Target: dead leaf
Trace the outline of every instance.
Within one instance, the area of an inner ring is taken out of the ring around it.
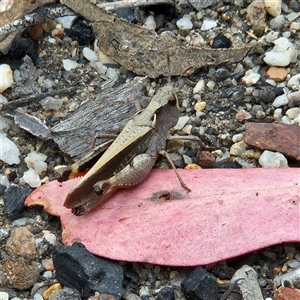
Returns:
[[[144,182],[133,188],[119,191],[107,202],[88,214],[80,217],[75,216],[62,205],[68,192],[78,179],[60,183],[53,181],[35,190],[26,200],[26,205],[43,205],[46,211],[61,218],[63,230],[62,236],[64,244],[70,245],[75,241],[81,241],[89,251],[97,255],[123,261],[144,262],[163,265],[182,266],[204,265],[244,254],[268,246],[284,242],[300,242],[299,219],[299,204],[300,200],[299,179],[300,174],[299,169],[294,168],[254,169],[229,169],[193,170],[177,170],[193,190],[187,195],[183,195],[183,199],[161,201],[149,200],[161,190],[163,196],[181,186],[172,170],[153,170]]]

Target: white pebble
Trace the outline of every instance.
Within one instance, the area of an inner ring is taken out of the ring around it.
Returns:
[[[9,102],[8,101],[6,97],[4,97],[1,93],[0,95],[0,103],[3,103],[1,104],[5,103]]]
[[[2,175],[0,175],[0,184],[7,186],[7,187],[10,186],[10,183],[7,177],[8,176]]]
[[[234,143],[238,142],[242,140],[243,140],[244,135],[241,133],[233,135],[232,140]]]
[[[296,12],[293,12],[289,14],[285,17],[291,22],[298,18],[299,16],[300,15]]]
[[[214,20],[205,19],[203,22],[203,23],[200,30],[205,31],[206,31],[213,28],[217,26],[217,22]]]
[[[5,132],[9,130],[10,126],[11,120],[7,119],[8,118],[2,117],[0,114],[0,131],[1,131]]]
[[[23,177],[24,181],[32,187],[39,187],[41,185],[41,181],[39,176],[35,171],[34,169],[30,168],[30,169],[25,172],[24,171]]]
[[[56,44],[56,39],[54,38],[50,38],[49,36],[48,41],[50,44]]]
[[[297,288],[300,280],[300,268],[297,269],[292,271],[291,271],[283,275],[282,274],[281,280],[281,284],[282,286],[286,286],[288,284],[289,287],[294,288],[296,284]]]
[[[8,300],[9,298],[9,294],[5,292],[0,292],[0,300]]]
[[[56,245],[57,241],[57,239],[55,235],[56,234],[54,234],[49,231],[45,230],[44,233],[44,239],[46,239],[49,244]]]
[[[286,115],[291,119],[294,119],[299,116],[300,112],[300,108],[298,107],[293,107],[295,108],[291,108],[286,111]]]
[[[76,68],[78,64],[77,63],[76,61],[69,59],[64,59],[63,61],[62,59],[64,69],[67,71],[69,71]]]
[[[34,219],[26,217],[24,217],[13,221],[12,224],[15,227],[25,226],[34,224]]]
[[[273,49],[265,54],[264,61],[270,66],[286,66],[290,64],[292,61],[292,63],[296,62],[297,55],[298,53],[295,48],[293,44],[286,38],[282,37],[274,41],[275,45]]]
[[[106,72],[106,74],[110,80],[114,81],[118,80],[118,74],[116,69],[112,68],[108,68]]]
[[[282,0],[264,0],[265,8],[268,14],[275,17],[281,14],[281,8]]]
[[[46,160],[47,156],[45,154],[34,151],[33,151],[29,153],[24,160],[27,165],[28,168],[33,168],[34,164],[36,161],[40,161],[44,162]]]
[[[51,279],[53,274],[52,275],[52,271],[45,271],[42,276],[47,279]]]
[[[61,107],[63,103],[63,99],[59,98],[56,98],[54,97],[49,96],[45,98],[41,100],[40,99],[40,103],[44,110],[59,110]]]
[[[205,83],[203,79],[200,79],[197,83],[193,90],[193,94],[196,94],[204,92],[205,87]]]
[[[189,18],[183,18],[179,19],[176,23],[177,27],[181,30],[189,30],[193,28],[193,24]]]
[[[246,75],[241,79],[243,83],[247,86],[250,86],[255,84],[259,81],[260,77],[260,74],[254,73],[250,70],[250,72],[246,72]]]
[[[275,120],[281,120],[282,116],[282,109],[280,108],[276,108],[278,109],[275,109],[273,116]]]
[[[156,24],[155,19],[153,15],[149,15],[146,19],[144,25],[145,29],[146,28],[154,31],[156,28]]]
[[[274,107],[278,107],[283,106],[287,104],[288,104],[289,101],[287,95],[285,94],[283,94],[279,96],[275,98],[275,99],[272,104]]]
[[[13,82],[13,73],[9,65],[5,64],[1,64],[0,67],[0,94],[8,88],[12,86]]]
[[[1,147],[0,156],[0,160],[1,160],[5,163],[10,164],[8,165],[17,164],[21,163],[19,158],[20,154],[19,150],[14,142],[7,138],[5,134],[0,133],[0,143]]]
[[[259,159],[259,164],[263,167],[267,168],[280,167],[288,167],[287,160],[284,156],[284,155],[278,152],[274,152],[266,150],[262,153],[262,154]]]
[[[209,89],[213,89],[215,87],[216,83],[214,81],[210,80],[206,85]]]
[[[295,75],[290,78],[287,84],[288,87],[298,86],[298,89],[300,89],[299,85],[300,83],[300,73],[299,73]]]
[[[287,116],[283,116],[281,121],[282,121],[283,124],[288,124],[289,125],[295,123]]]
[[[183,116],[179,118],[177,123],[174,127],[175,130],[181,130],[183,128],[190,118],[189,116]]]
[[[47,168],[47,163],[39,160],[37,160],[36,162],[35,160],[33,167],[37,174],[40,175],[44,172],[46,172]]]
[[[182,132],[184,132],[186,134],[190,134],[191,132],[191,130],[193,126],[191,125],[186,125],[182,128]]]
[[[97,55],[94,51],[87,47],[84,47],[82,51],[83,55],[87,60],[92,61],[97,61],[98,59]]]
[[[62,16],[64,17],[60,17],[56,18],[56,21],[60,24],[61,24],[63,28],[68,29],[70,29],[71,26],[73,21],[77,16]]]

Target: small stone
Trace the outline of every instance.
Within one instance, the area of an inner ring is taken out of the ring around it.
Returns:
[[[266,24],[266,12],[264,3],[260,0],[254,0],[247,8],[247,17],[249,20],[251,24],[253,30],[256,35],[261,36],[262,36],[265,30]]]
[[[9,294],[5,292],[0,292],[0,300],[8,300],[9,298]]]
[[[193,126],[189,124],[190,125],[186,125],[182,128],[182,132],[188,135],[189,134],[190,134],[193,127]]]
[[[270,66],[281,66],[283,67],[289,65],[292,61],[292,63],[296,62],[297,56],[298,54],[296,50],[294,45],[286,38],[282,37],[274,41],[275,46],[272,50],[266,53],[264,59],[265,63],[269,65]]]
[[[76,17],[77,16],[71,15],[69,16],[64,16],[56,18],[56,21],[64,27],[62,28],[69,29],[70,29],[73,22]]]
[[[274,17],[275,17],[281,14],[281,8],[282,0],[264,0],[265,8],[268,14]]]
[[[1,64],[0,67],[0,93],[1,93],[7,89],[7,88],[11,87],[14,81],[13,80],[13,73],[9,65],[5,64]]]
[[[53,259],[51,258],[47,259],[44,259],[42,262],[43,267],[48,271],[53,271],[54,269]]]
[[[8,218],[13,219],[23,210],[24,206],[24,202],[27,196],[30,194],[31,190],[28,188],[22,188],[16,185],[11,185],[6,191],[4,195],[4,213]]]
[[[25,173],[24,171],[23,177],[24,181],[32,187],[39,187],[41,185],[41,181],[39,176],[33,168],[29,168]]]
[[[211,29],[217,26],[217,21],[213,20],[205,19],[203,22],[203,23],[200,30],[202,31],[206,31]]]
[[[300,82],[300,73],[297,74],[291,77],[288,81],[287,85],[288,87],[299,86]]]
[[[280,82],[284,80],[287,76],[288,72],[287,69],[278,67],[270,67],[267,73],[268,78],[275,80],[276,82]]]
[[[108,68],[106,72],[106,74],[110,80],[115,81],[119,80],[118,79],[118,74],[116,69],[112,68]]]
[[[205,83],[203,79],[200,79],[197,83],[193,90],[193,94],[199,94],[203,92],[204,92],[205,87]]]
[[[63,61],[62,59],[64,69],[67,71],[70,71],[76,68],[77,68],[78,65],[77,62],[70,59],[64,59]]]
[[[177,123],[174,127],[175,130],[181,130],[186,124],[189,121],[190,117],[188,116],[183,116],[179,118]]]
[[[33,286],[34,283],[36,283],[39,277],[39,270],[36,264],[30,263],[26,260],[21,257],[19,258],[10,258],[2,264],[5,277],[5,281],[7,286],[11,288],[15,288],[21,290],[25,290]]]
[[[0,133],[0,143],[1,147],[0,156],[0,160],[1,160],[5,163],[6,163],[10,165],[15,164],[19,164],[20,162],[20,158],[19,160],[20,153],[15,143],[8,139],[5,134]]]
[[[200,111],[204,111],[206,107],[206,102],[202,101],[197,102],[194,106],[194,108],[196,112]]]
[[[211,47],[214,48],[230,48],[232,46],[232,42],[229,38],[224,35],[220,33],[214,38]]]
[[[208,151],[200,151],[199,155],[198,153],[197,161],[198,165],[202,166],[200,167],[205,167],[210,165],[214,163],[215,161],[215,156],[211,153]]]
[[[144,25],[144,27],[150,30],[153,30],[153,32],[156,28],[156,24],[155,19],[153,15],[149,15],[146,19]]]
[[[195,164],[189,164],[185,166],[184,169],[188,170],[195,169],[201,169],[201,167],[199,165]]]
[[[214,89],[214,88],[216,84],[214,81],[210,80],[206,85],[209,89]]]
[[[299,116],[300,112],[300,108],[298,107],[293,107],[295,108],[291,108],[286,111],[286,115],[291,119],[294,119]]]
[[[293,31],[300,31],[300,23],[298,22],[292,22],[290,26],[290,30]]]
[[[13,256],[18,255],[28,258],[34,259],[36,255],[36,251],[35,240],[34,235],[25,227],[17,227],[13,229],[9,238],[7,241],[6,246],[7,251]]]
[[[300,267],[300,263],[299,261],[295,259],[291,259],[291,260],[286,263],[290,266],[288,267],[290,267],[294,269],[296,269]]]
[[[181,30],[189,30],[193,28],[193,24],[189,18],[183,18],[179,19],[176,23],[177,27]]]
[[[98,59],[97,55],[94,51],[87,47],[84,47],[82,51],[83,55],[87,60],[91,62],[92,61],[97,61]]]
[[[262,153],[261,151],[254,149],[251,149],[247,150],[245,154],[247,158],[253,159],[257,159],[258,160]]]
[[[287,287],[280,287],[276,292],[274,295],[274,300],[299,300],[300,298],[300,290],[298,289],[294,289]]]
[[[252,118],[251,114],[245,110],[241,107],[239,107],[239,109],[235,117],[238,121],[242,121]]]
[[[273,29],[277,29],[281,27],[285,24],[285,19],[284,15],[278,15],[278,16],[271,20],[270,21],[270,27]]]
[[[262,154],[259,159],[259,164],[263,167],[267,168],[282,167],[288,167],[287,161],[283,154],[282,154],[278,152],[274,152],[266,150],[262,153]]]
[[[62,288],[64,289],[55,290],[53,291],[48,299],[49,300],[81,300],[80,294],[77,290],[66,287]],[[95,299],[101,299],[101,300],[103,299],[99,297]],[[105,298],[104,300],[106,300]],[[111,298],[110,300],[112,300]]]
[[[283,94],[275,98],[274,102],[271,104],[275,107],[278,107],[283,106],[287,104],[288,104],[289,101],[287,95],[285,94]]]
[[[240,134],[235,134],[232,138],[232,140],[234,143],[242,141],[244,136],[242,133],[238,133]]]
[[[41,100],[40,99],[40,103],[44,110],[59,110],[61,107],[63,103],[63,99],[59,98],[56,98],[54,97],[49,96],[45,98]]]
[[[62,287],[60,283],[55,283],[51,285],[48,289],[44,291],[43,296],[44,299],[48,299],[52,293],[52,292],[62,289]]]
[[[242,77],[241,81],[247,86],[251,86],[255,84],[259,81],[260,77],[260,74],[256,73],[254,73],[250,70],[248,71],[247,71],[244,77]]]
[[[194,270],[187,274],[186,278],[183,281],[181,285],[184,296],[188,299],[210,300],[214,299],[218,299],[218,288],[216,280],[216,277],[212,274],[208,272],[202,267],[196,267]]]
[[[230,154],[236,156],[240,156],[238,157],[245,158],[246,156],[246,150],[247,144],[243,141],[239,141],[241,142],[238,142],[234,144],[230,147]]]
[[[173,288],[171,287],[165,287],[163,288],[159,291],[157,296],[157,300],[174,300],[175,298],[175,293]]]

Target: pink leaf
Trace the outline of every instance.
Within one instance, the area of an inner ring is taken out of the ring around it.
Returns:
[[[153,170],[144,182],[133,188],[122,190],[101,206],[88,214],[80,217],[73,216],[70,210],[63,207],[65,196],[78,179],[71,180],[63,184],[53,181],[35,190],[26,200],[27,205],[42,205],[49,213],[60,216],[63,228],[63,242],[69,246],[75,241],[81,241],[89,251],[97,255],[123,261],[146,262],[163,265],[184,266],[202,265],[226,259],[282,242],[300,242],[299,206],[300,198],[299,182],[300,170],[296,168],[280,168],[268,169],[257,168],[253,169],[178,170],[192,191],[184,199],[162,201],[150,200],[154,193],[169,194],[165,191],[178,191],[185,194],[172,170]]]

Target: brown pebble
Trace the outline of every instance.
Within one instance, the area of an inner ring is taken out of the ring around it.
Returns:
[[[215,162],[215,158],[213,154],[211,152],[207,151],[200,151],[199,155],[198,153],[198,158],[197,160],[198,164],[202,167],[208,166],[214,163]]]
[[[261,36],[262,36],[265,30],[266,24],[266,12],[264,2],[260,0],[256,0],[251,3],[247,8],[247,17],[249,20],[251,24],[253,30],[256,35]]]
[[[16,259],[11,259],[4,261],[3,266],[4,277],[5,283],[8,287],[23,290],[27,289],[33,286],[34,283],[36,283],[39,277],[39,271],[38,267],[34,264],[30,263],[23,258],[14,258]]]
[[[25,227],[17,227],[13,229],[9,238],[7,241],[6,246],[7,251],[13,256],[17,255],[18,256],[22,256],[26,258],[29,258],[34,259],[36,255],[36,247],[34,235]]]
[[[286,68],[278,67],[270,67],[267,72],[268,79],[269,78],[275,80],[277,82],[282,82],[287,76],[288,72]]]
[[[201,167],[199,165],[195,164],[189,164],[185,166],[184,169],[188,170],[193,169],[201,169]]]
[[[300,300],[300,290],[298,289],[294,289],[286,287],[280,287],[276,292],[274,295],[274,300]]]
[[[296,125],[281,124],[269,123],[246,123],[246,129],[244,137],[244,140],[246,144],[262,150],[266,150],[275,151],[279,152],[287,156],[295,159],[300,160],[300,149],[299,145],[300,127]]]
[[[53,259],[51,258],[47,259],[44,259],[42,262],[43,267],[44,266],[47,271],[53,271],[54,269]]]

